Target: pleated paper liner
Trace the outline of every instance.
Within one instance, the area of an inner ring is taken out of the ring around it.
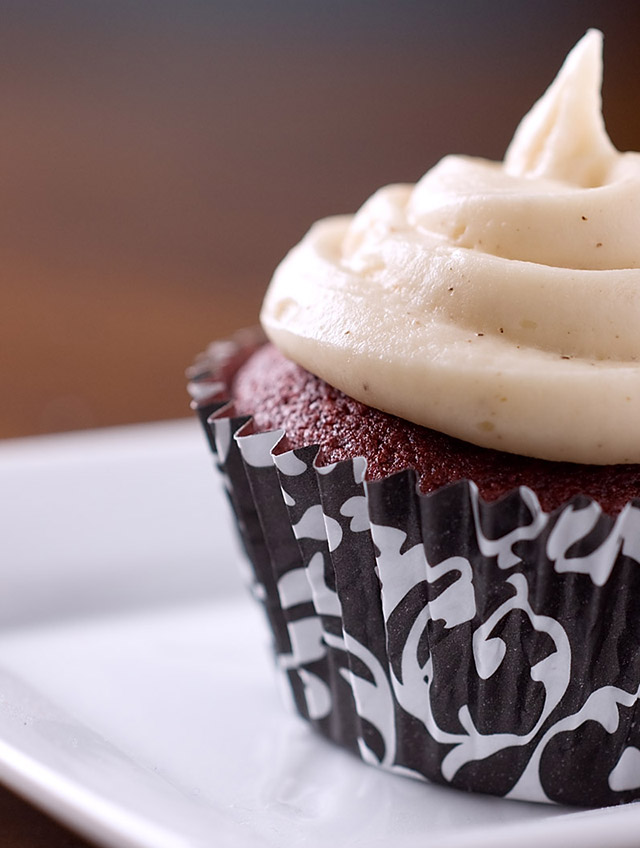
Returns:
[[[251,333],[211,348],[190,373],[194,403],[217,459],[251,568],[251,592],[263,604],[271,627],[277,666],[286,681],[296,710],[326,737],[355,752],[366,762],[392,771],[469,790],[526,800],[599,807],[640,799],[640,501],[630,502],[615,520],[606,515],[595,501],[579,496],[550,514],[542,510],[534,493],[524,486],[492,504],[483,501],[472,481],[457,482],[427,495],[419,494],[412,470],[366,483],[366,461],[360,457],[323,467],[316,464],[317,445],[287,450],[284,431],[254,432],[249,416],[236,416],[226,397],[230,378],[263,340]]]

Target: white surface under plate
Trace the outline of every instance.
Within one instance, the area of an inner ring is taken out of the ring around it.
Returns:
[[[243,596],[234,570],[235,544],[227,522],[228,508],[213,478],[202,437],[193,421],[0,444],[2,587],[0,595],[0,780],[101,845],[138,848],[192,848],[208,846],[391,846],[399,848],[453,848],[638,846],[640,805],[585,812],[468,794],[381,773],[314,735],[303,722],[283,710],[275,686],[265,628],[258,610]]]

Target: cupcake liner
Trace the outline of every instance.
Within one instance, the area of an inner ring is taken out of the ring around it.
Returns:
[[[363,760],[391,771],[475,791],[524,800],[591,806],[623,803],[640,798],[640,502],[631,501],[616,519],[606,516],[596,502],[580,495],[550,514],[542,510],[534,493],[524,486],[496,502],[485,503],[472,481],[457,482],[425,496],[417,491],[414,472],[406,471],[378,481],[365,482],[366,461],[360,457],[323,467],[316,465],[317,445],[288,450],[284,431],[255,432],[250,418],[236,416],[232,404],[224,403],[224,385],[261,340],[246,334],[238,341],[209,351],[191,374],[195,405],[217,457],[252,571],[251,589],[264,606],[273,634],[276,664],[288,686],[296,710],[323,735],[358,753]]]

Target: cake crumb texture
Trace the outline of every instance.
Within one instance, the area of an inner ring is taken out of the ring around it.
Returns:
[[[473,479],[485,500],[494,501],[522,484],[531,488],[545,510],[551,511],[580,493],[598,501],[606,513],[616,516],[630,499],[640,498],[640,465],[584,465],[535,459],[478,447],[369,407],[351,398],[286,358],[273,345],[264,345],[237,374],[231,387],[237,414],[252,414],[257,431],[283,427],[290,449],[319,443],[318,463],[323,465],[361,455],[367,459],[367,480],[376,480],[408,468],[416,470],[421,491],[426,494],[454,481]]]

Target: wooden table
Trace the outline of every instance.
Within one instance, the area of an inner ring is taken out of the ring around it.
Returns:
[[[0,786],[0,844],[5,848],[61,848],[87,848],[90,844],[64,828],[28,803],[6,789]]]

